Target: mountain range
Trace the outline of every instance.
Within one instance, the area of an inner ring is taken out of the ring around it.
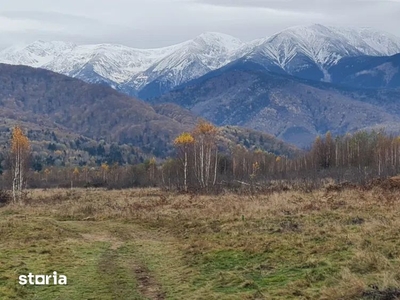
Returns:
[[[393,132],[400,132],[400,111],[396,102],[400,97],[400,38],[384,32],[368,28],[341,28],[314,24],[316,25],[291,27],[272,36],[245,43],[234,37],[225,34],[209,32],[179,44],[159,49],[137,49],[114,44],[83,45],[61,42],[36,42],[29,45],[11,47],[0,51],[0,62],[15,65],[25,65],[49,70],[92,83],[111,87],[115,90],[163,107],[164,112],[166,103],[174,103],[221,126],[234,125],[270,133],[281,139],[301,147],[308,147],[315,137],[328,131],[338,134],[365,129],[385,128]],[[129,135],[122,128],[111,133],[119,142]],[[85,135],[78,123],[75,129]],[[157,115],[151,115],[150,120],[158,119]],[[144,129],[137,123],[138,132]],[[135,100],[126,98],[124,103]],[[99,138],[101,134],[89,136]],[[157,114],[157,108],[151,108]],[[141,101],[139,107],[145,105]]]
[[[225,34],[210,32],[198,36],[191,40],[172,46],[156,49],[137,49],[119,45],[108,44],[88,45],[78,45],[71,43],[38,41],[28,45],[11,47],[0,51],[0,63],[23,65],[43,68],[92,83],[105,84],[130,95],[145,99],[158,97],[178,86],[224,66],[239,59],[255,62],[272,72],[291,75],[306,79],[336,83],[342,83],[345,79],[335,76],[345,69],[348,77],[357,77],[360,70],[347,67],[360,63],[360,57],[390,56],[400,53],[400,38],[387,33],[367,28],[343,28],[316,25],[292,27],[269,37],[245,43],[234,37]],[[389,77],[398,72],[398,67],[380,68],[380,75]],[[357,86],[364,80],[356,80]],[[364,75],[370,71],[365,69]],[[355,73],[349,74],[350,69]]]
[[[244,44],[239,40],[227,35],[216,33],[207,33],[177,45],[158,49],[136,49],[118,45],[107,44],[91,45],[78,45],[61,42],[48,42],[38,41],[26,46],[8,48],[0,52],[0,62],[15,65],[24,65],[43,68],[92,83],[105,84],[132,95],[137,95],[143,90],[149,90],[151,95],[152,86],[156,85],[160,91],[166,91],[180,84],[201,76],[230,62],[229,57],[233,52]]]

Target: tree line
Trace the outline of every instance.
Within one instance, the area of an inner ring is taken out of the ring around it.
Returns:
[[[318,188],[326,178],[338,182],[365,183],[374,178],[383,178],[396,175],[400,172],[400,137],[386,134],[380,131],[365,131],[333,137],[330,132],[323,136],[317,137],[310,148],[295,157],[280,156],[261,149],[250,150],[242,145],[233,145],[226,151],[221,151],[218,142],[218,128],[205,121],[200,121],[192,132],[184,132],[174,139],[176,156],[163,161],[157,161],[155,157],[134,165],[104,162],[99,165],[72,166],[68,167],[45,166],[41,171],[33,170],[30,155],[30,143],[20,127],[16,127],[12,130],[9,154],[6,158],[5,171],[1,176],[0,187],[12,190],[13,199],[17,202],[21,197],[23,188],[69,187],[99,187],[118,188],[141,187],[160,187],[170,190],[212,192],[227,189],[267,187],[277,183],[303,183]]]

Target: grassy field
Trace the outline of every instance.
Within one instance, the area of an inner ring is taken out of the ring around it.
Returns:
[[[155,189],[114,191],[96,190],[29,190],[29,201],[23,206],[8,206],[0,208],[0,299],[222,299],[396,299],[400,294],[400,193],[376,187],[368,191],[352,190],[324,190],[308,193],[290,191],[259,196],[237,195],[202,196],[170,194]],[[22,286],[18,285],[18,276],[24,274],[52,274],[53,270],[68,277],[68,286]]]

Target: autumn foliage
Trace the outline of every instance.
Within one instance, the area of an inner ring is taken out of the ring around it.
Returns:
[[[96,164],[84,165],[70,164],[54,166],[45,165],[41,170],[36,170],[29,165],[30,143],[21,128],[17,126],[12,131],[8,158],[4,159],[5,172],[1,175],[0,188],[9,189],[12,181],[13,198],[15,202],[20,199],[29,177],[29,188],[46,187],[100,187],[117,188],[158,186],[171,190],[208,193],[221,192],[227,189],[238,191],[244,190],[259,191],[276,186],[284,188],[305,186],[307,190],[318,188],[328,181],[340,184],[344,182],[359,183],[366,183],[377,178],[386,178],[400,174],[400,137],[387,135],[383,132],[360,132],[333,137],[329,132],[317,138],[309,150],[299,151],[294,155],[287,156],[279,148],[257,145],[257,147],[249,145],[250,135],[245,135],[236,142],[226,145],[223,134],[219,133],[219,129],[206,121],[200,121],[191,132],[184,132],[172,140],[176,150],[176,155],[165,160],[152,157],[140,163],[120,165],[116,163],[101,161]]]
[[[217,180],[218,155],[217,136],[218,131],[216,127],[210,123],[202,120],[196,126],[192,133],[185,132],[183,133],[175,139],[174,143],[178,150],[178,156],[182,162],[183,170],[183,187],[186,192],[190,186],[191,189],[202,189],[209,190],[210,187],[215,185]]]
[[[12,171],[13,179],[12,183],[13,189],[13,198],[14,202],[20,201],[22,197],[22,192],[25,187],[26,183],[26,175],[29,167],[30,144],[28,138],[24,134],[22,130],[19,126],[15,126],[12,132],[10,156],[12,165]]]
[[[192,144],[194,142],[194,138],[193,137],[190,133],[186,132],[185,132],[180,135],[174,140],[174,144],[177,146],[182,146]]]

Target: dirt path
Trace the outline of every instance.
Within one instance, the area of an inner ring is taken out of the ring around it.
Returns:
[[[154,277],[145,265],[133,265],[133,269],[136,279],[138,283],[138,287],[140,294],[149,299],[162,300],[166,298],[165,292],[163,292],[161,286]]]
[[[123,265],[124,269],[129,269],[129,274],[134,277],[136,284],[138,293],[145,299],[160,300],[166,299],[166,294],[155,274],[154,275],[136,253],[126,258],[126,253],[120,253],[119,249],[130,247],[132,242],[142,245],[142,241],[150,240],[161,241],[165,239],[164,236],[150,232],[135,226],[123,226],[118,223],[112,224],[108,223],[106,224],[99,222],[80,222],[68,221],[67,224],[77,229],[82,229],[81,237],[85,242],[92,243],[99,242],[110,243],[110,247],[102,256],[99,262],[99,273],[108,274],[110,278],[108,284],[114,295],[121,295],[121,289],[123,288],[118,280],[118,272],[121,272],[121,266]]]

